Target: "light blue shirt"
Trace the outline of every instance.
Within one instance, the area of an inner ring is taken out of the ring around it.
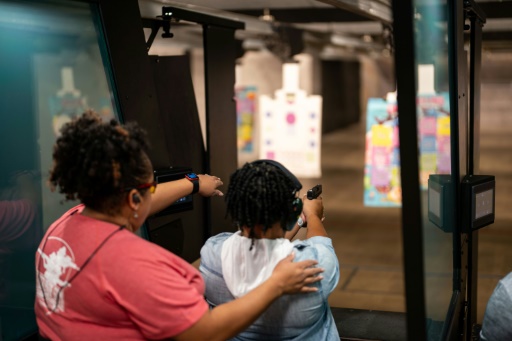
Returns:
[[[482,329],[480,335],[482,341],[497,341],[512,340],[512,272],[500,280],[489,300],[486,308],[482,325]]]
[[[297,240],[292,243],[294,248],[295,255],[294,262],[310,259],[319,261],[318,267],[324,268],[323,279],[313,285],[319,288],[317,292],[304,294],[290,295],[285,295],[274,301],[268,309],[247,329],[232,340],[318,340],[327,341],[340,339],[328,302],[328,296],[336,288],[339,278],[339,263],[330,238],[324,237],[313,237],[303,241]],[[235,299],[226,286],[222,273],[221,253],[223,242],[233,234],[231,233],[222,233],[209,239],[201,250],[201,256],[200,271],[204,279],[206,286],[205,294],[207,301],[212,308],[220,304],[228,302]]]

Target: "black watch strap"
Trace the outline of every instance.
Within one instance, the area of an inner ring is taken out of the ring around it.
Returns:
[[[191,181],[193,185],[193,190],[191,194],[196,194],[199,190],[199,180],[193,180],[195,181]]]

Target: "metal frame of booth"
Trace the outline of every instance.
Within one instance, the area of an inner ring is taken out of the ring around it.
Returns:
[[[457,212],[453,240],[453,290],[441,337],[442,340],[472,340],[476,318],[477,266],[478,231],[463,233],[461,225],[459,188],[460,180],[467,174],[473,174],[478,171],[480,106],[480,71],[482,26],[485,22],[485,15],[473,0],[465,1],[448,1],[449,80],[450,90],[452,178],[457,185],[454,206]],[[424,268],[423,261],[424,257],[421,212],[420,187],[418,175],[418,143],[417,118],[415,114],[399,116],[402,194],[403,196],[402,221],[407,318],[407,334],[409,340],[427,340]],[[416,113],[415,39],[414,32],[414,9],[412,1],[401,1],[393,0],[392,5],[394,21],[393,26],[395,49],[395,58],[398,99],[398,111],[402,113]],[[464,29],[470,30],[469,76],[467,74],[467,57],[464,50]],[[470,20],[469,28],[464,25],[466,19]]]

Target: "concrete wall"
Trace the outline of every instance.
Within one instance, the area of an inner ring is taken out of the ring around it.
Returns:
[[[371,58],[366,56],[362,56],[359,58],[361,65],[361,73],[360,71],[361,83],[360,99],[361,103],[361,124],[365,125],[367,104],[369,98],[385,98],[387,93],[396,91],[396,85],[394,71],[394,61],[392,57]]]
[[[481,131],[505,130],[512,131],[512,68],[509,66],[512,65],[512,53],[483,53],[482,58],[481,81]]]

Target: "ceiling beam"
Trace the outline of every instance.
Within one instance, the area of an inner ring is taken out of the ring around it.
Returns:
[[[509,45],[512,45],[512,31],[494,31],[490,32],[482,32],[482,41],[485,42],[498,42],[500,41],[505,42]],[[465,40],[469,42],[469,33],[465,31]]]
[[[307,8],[281,8],[277,9],[273,8],[269,9],[269,13],[277,22],[296,23],[327,22],[353,22],[368,21],[368,18],[352,12],[341,9],[325,8],[314,8],[311,7]],[[263,16],[263,9],[231,9],[228,11],[257,17]]]
[[[331,5],[340,9],[348,11],[365,17],[371,20],[375,20],[381,22],[385,24],[391,24],[392,20],[391,1],[389,0],[317,0],[317,1]]]
[[[508,1],[507,2],[503,1],[491,1],[487,2],[476,2],[480,8],[485,14],[487,18],[512,18],[512,2]]]

